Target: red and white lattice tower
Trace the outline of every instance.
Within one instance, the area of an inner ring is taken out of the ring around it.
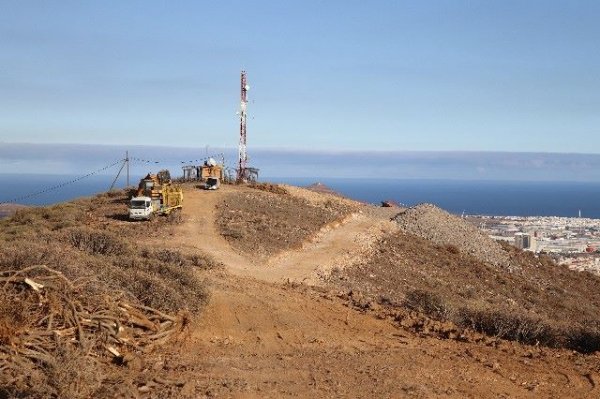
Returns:
[[[238,153],[239,157],[237,176],[237,181],[242,181],[246,180],[247,176],[246,170],[247,166],[247,132],[246,128],[247,114],[247,92],[250,88],[247,84],[246,75],[246,71],[241,71],[241,90],[240,119],[240,137]]]

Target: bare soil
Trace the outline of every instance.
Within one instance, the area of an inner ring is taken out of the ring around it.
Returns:
[[[382,242],[399,233],[389,222],[396,211],[362,207],[334,222],[324,218],[313,223],[322,227],[315,233],[295,236],[295,244],[305,236],[307,240],[288,249],[277,248],[268,259],[254,256],[233,246],[225,238],[212,235],[221,228],[207,227],[212,222],[219,226],[220,213],[206,207],[184,210],[184,221],[194,213],[195,230],[203,234],[187,235],[184,245],[211,253],[225,264],[225,270],[217,272],[212,279],[212,297],[184,351],[191,357],[190,364],[201,365],[204,374],[195,377],[196,394],[220,397],[366,397],[590,397],[596,395],[600,364],[597,354],[587,354],[503,340],[437,321],[420,311],[381,305],[357,292],[350,295],[342,284],[325,285],[322,265],[349,276],[357,265],[378,255]],[[460,257],[455,248],[440,248],[426,240],[408,235],[405,240],[414,246],[414,252],[407,252],[403,256],[423,261],[437,259],[437,253],[428,251],[434,247]],[[220,192],[194,192],[187,195],[187,200],[207,205],[218,203],[240,189],[230,187]],[[483,277],[464,271],[461,284]],[[295,218],[281,209],[276,217],[291,220]],[[298,197],[306,199],[314,194],[300,190]],[[459,261],[473,262],[483,267],[477,260],[467,257]],[[326,203],[313,198],[311,203],[316,206]],[[426,278],[426,274],[412,276],[417,280]],[[245,208],[247,214],[259,211]],[[291,215],[296,211],[291,208],[285,208]],[[288,195],[295,195],[294,190],[287,190]]]
[[[102,211],[79,214],[72,221],[45,214],[1,225],[2,242],[16,244],[16,237],[31,237],[31,225],[47,234],[56,228],[62,235],[84,222],[88,228],[136,237],[135,256],[144,257],[138,250],[148,248],[150,257],[171,264],[182,260],[195,273],[198,284],[210,291],[210,301],[194,315],[186,336],[119,367],[120,376],[107,372],[97,397],[130,397],[131,387],[139,398],[268,397],[513,398],[599,398],[600,358],[596,352],[587,354],[504,340],[440,321],[418,308],[405,305],[407,290],[432,289],[459,303],[459,292],[473,284],[472,299],[485,289],[496,290],[488,296],[492,304],[510,298],[510,289],[500,289],[501,277],[509,281],[520,306],[536,305],[543,289],[550,296],[550,287],[564,290],[558,301],[582,301],[591,290],[570,296],[589,276],[570,274],[549,264],[540,265],[518,253],[508,254],[517,261],[532,264],[514,279],[524,284],[520,286],[451,247],[438,246],[426,240],[399,232],[397,224],[390,221],[397,210],[372,208],[300,189],[284,187],[285,191],[229,186],[210,192],[186,186],[181,222],[161,220],[150,223],[131,223],[120,219],[119,202],[101,206]],[[90,253],[106,247],[87,245],[82,241],[83,250],[70,247],[63,265],[91,257],[117,259],[123,255]],[[34,253],[54,244],[54,238],[43,241]],[[595,309],[584,310],[586,316],[595,316]],[[125,251],[116,243],[110,251]],[[568,286],[553,280],[568,279]],[[141,263],[132,270],[145,268]],[[57,251],[67,248],[58,244]]]
[[[193,337],[184,348],[184,361],[200,372],[192,376],[197,395],[211,397],[322,397],[491,398],[506,397],[589,398],[597,395],[599,360],[597,356],[531,346],[493,339],[467,342],[445,339],[399,326],[370,312],[359,311],[334,295],[304,286],[274,285],[251,279],[226,275],[218,277],[211,302],[194,330]]]

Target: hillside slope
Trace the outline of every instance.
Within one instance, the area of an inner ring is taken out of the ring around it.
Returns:
[[[523,309],[551,321],[570,313],[581,314],[580,326],[597,315],[594,296],[582,312],[574,306],[589,294],[579,286],[592,287],[597,281],[513,251],[502,249],[522,273],[513,276],[508,269],[487,264],[454,246],[442,245],[401,231],[401,226],[391,220],[399,210],[375,208],[334,196],[288,186],[226,187],[216,191],[201,191],[190,184],[185,186],[185,205],[181,218],[132,223],[125,221],[124,194],[114,197],[102,196],[94,208],[89,199],[44,210],[25,211],[0,224],[2,270],[17,269],[44,262],[73,279],[93,275],[102,293],[106,284],[125,293],[133,304],[147,304],[172,314],[185,307],[191,310],[181,332],[147,352],[131,352],[134,356],[119,364],[86,362],[87,374],[42,367],[48,377],[62,375],[46,386],[50,397],[171,397],[387,397],[432,398],[564,397],[585,398],[599,396],[600,360],[596,352],[588,353],[503,340],[475,326],[462,326],[446,319],[457,309],[480,303],[493,309]],[[4,396],[42,397],[43,390],[4,388]],[[74,384],[83,374],[93,390]],[[82,354],[75,351],[69,358],[80,359]],[[104,351],[98,359],[112,359]],[[51,355],[65,359],[59,350]]]
[[[22,210],[27,208],[27,206],[18,204],[0,204],[0,219],[3,219],[8,217],[14,215],[17,211]]]

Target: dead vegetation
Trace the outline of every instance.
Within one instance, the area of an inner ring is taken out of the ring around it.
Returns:
[[[159,347],[183,331],[192,316],[206,303],[208,295],[205,285],[195,274],[195,270],[213,268],[218,266],[210,257],[199,254],[184,255],[176,251],[141,247],[136,244],[136,236],[164,234],[178,221],[165,219],[145,224],[120,220],[120,215],[125,213],[126,193],[117,192],[45,208],[34,208],[18,211],[13,217],[0,222],[0,353],[0,396],[14,397],[57,398],[116,397],[112,384],[120,384],[123,397],[136,397],[141,394],[179,388],[154,381],[161,373],[151,372],[144,378],[126,372],[132,365],[151,360]]]
[[[12,216],[13,215],[19,210],[27,208],[27,206],[18,204],[4,203],[5,204],[0,204],[0,219],[1,219]]]
[[[279,185],[275,184],[258,182],[253,182],[255,183],[249,184],[249,187],[259,190],[269,192],[276,194],[280,194],[284,195],[288,194],[288,191],[283,187]]]
[[[241,191],[229,193],[218,207],[217,212],[217,225],[221,233],[236,249],[256,257],[266,258],[288,249],[298,248],[306,240],[319,231],[324,225],[340,219],[351,212],[353,208],[343,201],[337,200],[333,197],[322,203],[312,203],[305,199],[296,196],[288,195],[286,188],[272,185],[255,186],[258,190],[252,192],[246,191]]]
[[[18,270],[0,272],[0,281],[3,285],[0,295],[2,304],[12,304],[12,310],[5,309],[0,315],[0,358],[1,382],[3,386],[11,386],[23,391],[45,389],[45,395],[52,394],[62,397],[88,397],[103,384],[96,372],[102,362],[122,364],[151,351],[155,346],[163,344],[174,335],[181,332],[190,320],[185,311],[173,316],[152,308],[135,303],[121,293],[86,295],[89,291],[85,286],[88,282],[84,279],[77,282],[70,281],[61,273],[42,265],[37,265]],[[37,371],[39,381],[33,384],[27,378],[32,371]]]
[[[451,245],[437,245],[428,240],[401,232],[386,237],[380,241],[372,256],[353,268],[338,271],[332,275],[331,283],[355,292],[361,292],[372,302],[392,308],[401,308],[420,313],[439,321],[449,321],[460,329],[466,328],[492,336],[525,343],[567,348],[586,353],[600,350],[600,294],[597,290],[600,279],[588,273],[574,272],[554,263],[548,258],[535,256],[507,246],[503,249],[518,268],[512,271],[485,263]]]

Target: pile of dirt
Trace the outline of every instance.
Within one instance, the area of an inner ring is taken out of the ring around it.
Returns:
[[[410,208],[393,218],[405,232],[419,236],[440,245],[451,245],[463,252],[491,265],[505,267],[510,267],[509,257],[500,244],[484,234],[475,227],[458,217],[430,204],[421,204]]]
[[[287,194],[289,188],[285,187],[285,193],[273,190],[265,191],[236,191],[227,193],[222,201],[217,207],[217,225],[221,234],[235,248],[254,257],[265,259],[274,255],[284,250],[298,248],[320,230],[323,226],[336,221],[351,213],[353,208],[342,200],[309,201],[304,198]]]
[[[355,292],[361,292],[373,301],[387,306],[415,310],[441,321],[451,321],[456,325],[490,335],[526,343],[569,348],[584,352],[600,351],[600,294],[596,288],[600,283],[600,278],[587,273],[574,272],[562,266],[557,265],[548,258],[540,257],[507,247],[502,250],[510,256],[510,261],[518,267],[511,271],[493,266],[457,249],[451,245],[438,245],[429,240],[402,232],[386,236],[379,241],[371,256],[356,266],[337,271],[329,278],[332,286]]]

